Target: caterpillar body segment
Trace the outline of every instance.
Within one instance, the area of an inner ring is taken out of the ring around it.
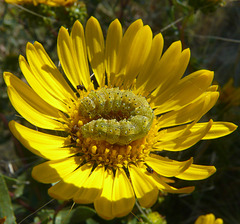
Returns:
[[[112,144],[126,145],[133,141],[143,137],[147,134],[151,127],[154,117],[153,111],[144,97],[136,95],[130,91],[126,90],[120,90],[117,88],[108,89],[102,88],[102,89],[95,91],[90,92],[87,96],[80,100],[79,111],[80,115],[90,119],[91,120],[80,128],[82,136],[85,138],[91,137],[92,139],[99,140],[104,140]]]

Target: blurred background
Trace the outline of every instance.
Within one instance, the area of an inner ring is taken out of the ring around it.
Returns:
[[[212,213],[223,219],[225,224],[240,224],[240,135],[238,130],[228,136],[218,139],[206,141],[201,141],[193,147],[183,152],[165,154],[174,159],[183,160],[193,156],[195,163],[205,165],[215,165],[218,171],[211,177],[206,180],[191,182],[183,182],[176,180],[175,186],[181,187],[195,184],[196,190],[190,195],[160,195],[158,202],[150,209],[144,209],[134,208],[133,213],[124,218],[107,221],[103,220],[96,215],[92,205],[86,206],[76,205],[72,208],[73,202],[67,202],[52,200],[47,194],[48,185],[39,183],[31,178],[31,168],[43,161],[23,147],[11,134],[8,128],[8,122],[13,119],[24,122],[14,109],[9,101],[2,75],[3,71],[9,71],[21,78],[22,76],[18,63],[18,58],[20,54],[25,56],[25,49],[27,42],[38,41],[42,44],[56,65],[58,64],[56,45],[58,30],[62,26],[70,29],[77,18],[83,25],[90,16],[96,17],[99,21],[105,34],[110,23],[116,18],[120,20],[124,29],[137,19],[141,18],[145,24],[150,25],[154,34],[162,32],[165,43],[165,50],[174,41],[181,40],[184,48],[191,48],[191,59],[186,74],[202,69],[214,70],[215,74],[214,83],[219,85],[220,97],[217,104],[205,117],[216,120],[229,121],[239,125],[240,115],[240,1],[224,0],[101,0],[73,1],[66,5],[54,6],[43,4],[9,4],[4,1],[0,0],[0,157],[0,224],[4,223],[4,215],[8,217],[5,223],[10,224],[18,223],[51,224],[80,224],[84,223],[91,224],[105,223],[114,224],[124,223],[131,224],[143,223],[166,224],[187,224],[194,223],[198,216],[203,214]]]

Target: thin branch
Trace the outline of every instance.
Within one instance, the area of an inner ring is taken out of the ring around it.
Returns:
[[[46,17],[37,13],[34,12],[20,5],[16,4],[11,4],[23,10],[24,11],[25,11],[31,14],[39,17],[44,19],[48,19],[53,22],[57,22],[57,20],[52,18]]]
[[[160,30],[160,32],[163,32],[173,26],[181,21],[186,17],[184,16],[180,18],[171,23],[165,27]]]
[[[226,38],[217,36],[209,35],[202,35],[194,34],[190,34],[191,36],[203,39],[211,39],[224,41],[234,43],[238,43],[239,45],[240,41],[240,40],[236,39]]]

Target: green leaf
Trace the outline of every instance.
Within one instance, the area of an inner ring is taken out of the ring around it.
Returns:
[[[76,208],[70,211],[71,210],[63,210],[58,213],[56,217],[55,223],[58,224],[77,224],[83,221],[84,221],[89,218],[93,217],[96,213],[97,212],[93,209],[86,206],[80,206]]]
[[[90,218],[86,220],[86,224],[98,224],[100,223]]]
[[[5,224],[12,224],[16,223],[15,220],[15,218],[12,206],[11,201],[6,184],[3,176],[1,174],[0,177],[0,190],[1,194],[0,201],[0,218],[6,217],[6,219]]]
[[[52,220],[54,216],[55,212],[55,210],[51,209],[42,209],[37,213],[37,217],[35,217],[34,222],[35,223],[48,224],[52,223]]]

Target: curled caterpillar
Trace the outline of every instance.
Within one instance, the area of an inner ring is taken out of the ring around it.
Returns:
[[[88,95],[80,100],[79,113],[82,116],[91,120],[80,128],[81,133],[84,138],[90,137],[95,140],[104,140],[112,144],[126,145],[133,141],[143,137],[147,134],[151,127],[154,117],[153,111],[144,97],[136,95],[130,91],[126,90],[120,90],[117,88],[108,89],[102,88],[98,90],[90,92]]]

